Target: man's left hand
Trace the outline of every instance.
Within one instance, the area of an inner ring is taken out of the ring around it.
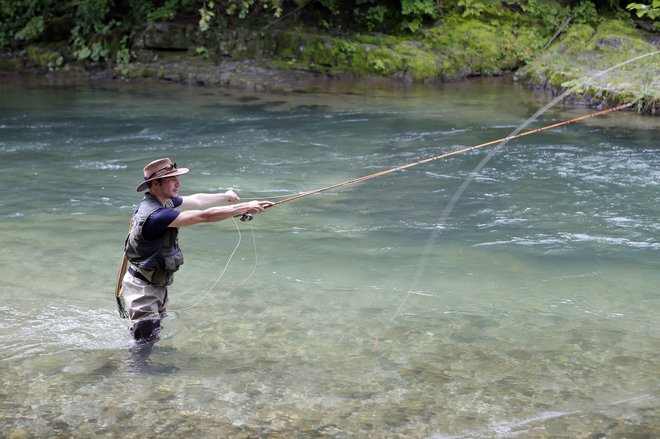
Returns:
[[[225,198],[227,202],[231,202],[240,201],[240,199],[236,193],[232,190],[228,190],[224,194],[226,198]]]

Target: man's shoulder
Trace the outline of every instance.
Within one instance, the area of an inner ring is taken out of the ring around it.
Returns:
[[[153,212],[151,216],[154,219],[169,218],[171,223],[171,220],[175,219],[181,212],[175,208],[181,205],[181,197],[176,197],[167,200],[164,206],[157,210]]]
[[[168,208],[175,208],[180,206],[183,202],[183,198],[177,195],[176,197],[170,198],[166,201],[165,207]]]
[[[179,211],[172,207],[162,207],[151,214],[145,222],[143,229],[143,236],[148,240],[152,240],[160,238],[166,232],[169,225],[177,218],[180,213]]]
[[[173,208],[177,207],[181,205],[183,201],[183,197],[178,195],[170,198],[167,198],[164,205],[162,204],[160,200],[153,195],[151,193],[147,192],[141,201],[139,205],[158,205],[169,208]]]

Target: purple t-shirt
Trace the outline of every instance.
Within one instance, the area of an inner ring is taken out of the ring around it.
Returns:
[[[177,196],[171,199],[174,207],[164,207],[153,212],[147,219],[142,229],[142,235],[146,240],[151,241],[161,238],[166,232],[168,227],[178,216],[180,212],[173,208],[180,206],[183,201],[181,197]]]

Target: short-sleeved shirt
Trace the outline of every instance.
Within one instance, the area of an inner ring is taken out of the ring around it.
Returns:
[[[183,200],[180,196],[177,196],[171,199],[174,207],[164,207],[153,212],[147,219],[142,229],[142,235],[146,240],[151,241],[161,238],[166,232],[169,225],[177,218],[180,212],[174,209],[182,204]]]

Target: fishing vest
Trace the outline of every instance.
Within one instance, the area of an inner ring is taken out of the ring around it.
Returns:
[[[161,238],[151,241],[146,240],[142,234],[142,229],[146,221],[155,211],[164,207],[174,208],[173,202],[168,200],[165,206],[161,205],[157,198],[147,193],[135,214],[132,228],[125,242],[125,251],[127,259],[155,286],[167,286],[173,282],[173,275],[183,263],[183,256],[178,244],[178,228],[168,227],[167,231]]]

